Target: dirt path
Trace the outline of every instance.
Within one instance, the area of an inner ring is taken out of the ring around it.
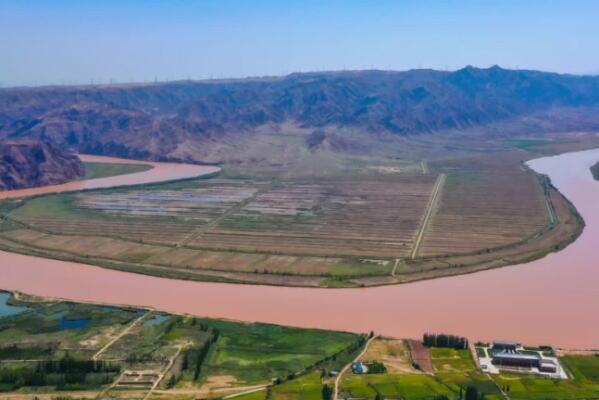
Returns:
[[[368,348],[372,341],[376,339],[379,336],[375,335],[369,339],[365,344],[361,352],[348,364],[341,370],[335,380],[333,396],[332,400],[338,400],[339,384],[342,377],[347,370],[365,354]]]
[[[272,386],[270,384],[268,385],[261,385],[250,388],[237,393],[232,394],[222,397],[224,400],[237,397],[240,396],[264,390],[270,386]],[[217,391],[221,390],[222,392],[222,389],[217,389],[213,391]]]
[[[114,338],[108,342],[108,343],[92,356],[92,360],[97,360],[101,354],[102,354],[120,339],[132,330],[142,320],[152,312],[148,312],[143,314],[143,315],[135,320],[130,324],[119,334]]]
[[[391,276],[395,276],[396,275],[396,271],[401,260],[400,258],[396,258],[395,261],[395,263],[393,269],[391,273]]]
[[[440,174],[436,182],[432,193],[421,225],[418,234],[414,243],[412,252],[410,257],[413,259],[417,257],[426,231],[428,227],[431,217],[440,197],[441,190],[444,183],[446,179],[446,174]]]
[[[178,356],[179,356],[184,347],[185,346],[179,345],[177,351],[170,359],[166,367],[160,372],[157,378],[148,392],[144,397],[143,399],[146,400],[151,396],[154,391],[158,386],[163,379],[167,372],[170,370]]]
[[[434,368],[433,368],[430,354],[430,350],[423,345],[422,342],[416,340],[410,339],[408,342],[411,354],[412,359],[420,368],[424,372],[430,374],[434,374]]]

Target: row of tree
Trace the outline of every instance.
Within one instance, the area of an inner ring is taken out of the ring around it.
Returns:
[[[202,365],[205,360],[207,356],[211,346],[218,340],[219,332],[217,329],[212,330],[208,339],[198,348],[193,348],[186,351],[183,356],[183,360],[181,368],[182,371],[192,370],[192,367],[194,372],[193,376],[195,382],[199,379],[202,369]]]
[[[56,349],[57,346],[53,343],[51,345],[43,346],[18,346],[15,344],[8,346],[0,347],[0,360],[10,360],[37,359],[51,356]]]
[[[459,400],[485,400],[485,395],[483,392],[479,392],[475,387],[469,386],[465,388],[465,392],[460,386]]]
[[[117,364],[111,363],[101,360],[77,360],[70,356],[67,355],[59,360],[50,360],[40,361],[36,363],[35,371],[39,373],[43,373],[47,374],[51,373],[55,373],[59,374],[64,373],[94,373],[113,372],[115,373],[120,371],[120,366]]]
[[[467,338],[453,335],[443,334],[431,334],[427,333],[423,335],[423,344],[427,347],[438,347],[460,349],[467,349],[469,345]]]
[[[68,356],[66,356],[59,360],[49,360],[36,362],[34,366],[10,367],[0,368],[0,384],[7,388],[15,390],[21,387],[53,386],[59,389],[67,389],[93,387],[97,387],[112,382],[116,374],[121,370],[119,364],[108,363],[104,361],[82,360],[77,360]]]

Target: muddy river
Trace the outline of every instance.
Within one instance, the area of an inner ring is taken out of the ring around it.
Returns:
[[[80,155],[80,159],[85,162],[95,162],[129,164],[147,164],[154,168],[140,172],[109,177],[78,181],[74,181],[62,184],[45,186],[40,188],[36,188],[8,191],[0,191],[0,199],[28,196],[47,193],[66,192],[86,189],[101,188],[134,184],[138,184],[158,182],[170,180],[190,178],[212,173],[218,171],[219,167],[186,164],[170,163],[162,163],[121,159],[111,157],[87,155]]]
[[[575,204],[588,225],[579,239],[562,251],[530,263],[467,275],[394,286],[359,289],[326,289],[292,288],[194,282],[167,279],[114,271],[86,265],[0,252],[0,288],[33,294],[83,301],[153,307],[164,311],[212,317],[361,332],[371,331],[397,337],[418,337],[425,331],[454,333],[468,336],[472,340],[512,339],[531,344],[548,344],[569,348],[599,348],[599,183],[592,179],[589,169],[599,158],[599,149],[533,160],[528,164],[537,171],[549,175],[556,186]],[[142,178],[159,180],[179,177],[171,168],[181,168],[182,173],[193,173],[187,169],[210,167],[183,166],[155,164],[155,169],[138,174],[104,179],[112,185],[140,183]],[[93,185],[92,181],[67,185]],[[45,188],[32,191],[36,193],[49,191]]]

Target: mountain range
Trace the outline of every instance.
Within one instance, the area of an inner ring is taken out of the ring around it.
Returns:
[[[8,88],[0,90],[0,140],[41,140],[80,152],[149,159],[212,163],[270,162],[296,146],[303,152],[331,152],[365,154],[376,150],[378,138],[392,141],[399,138],[469,132],[492,136],[508,136],[517,134],[599,129],[599,77],[567,75],[527,70],[508,70],[496,66],[486,69],[467,67],[456,71],[416,70],[401,72],[371,70],[363,71],[300,73],[279,77],[236,80],[181,81],[166,83],[25,88]]]

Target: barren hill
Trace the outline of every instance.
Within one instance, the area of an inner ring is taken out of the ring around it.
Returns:
[[[50,144],[31,141],[25,142],[0,142],[0,190],[7,190],[62,183],[84,176],[84,166],[76,155],[65,152]]]
[[[331,72],[296,74],[275,78],[216,81],[187,81],[153,84],[71,87],[17,88],[0,90],[0,139],[10,140],[26,138],[47,140],[82,152],[154,159],[167,159],[214,163],[286,163],[285,157],[300,157],[303,152],[369,153],[378,151],[380,136],[390,140],[413,135],[471,131],[489,135],[599,128],[599,77],[564,75],[534,71],[508,70],[496,66],[488,69],[468,67],[454,72],[423,70],[400,72],[377,71]]]

